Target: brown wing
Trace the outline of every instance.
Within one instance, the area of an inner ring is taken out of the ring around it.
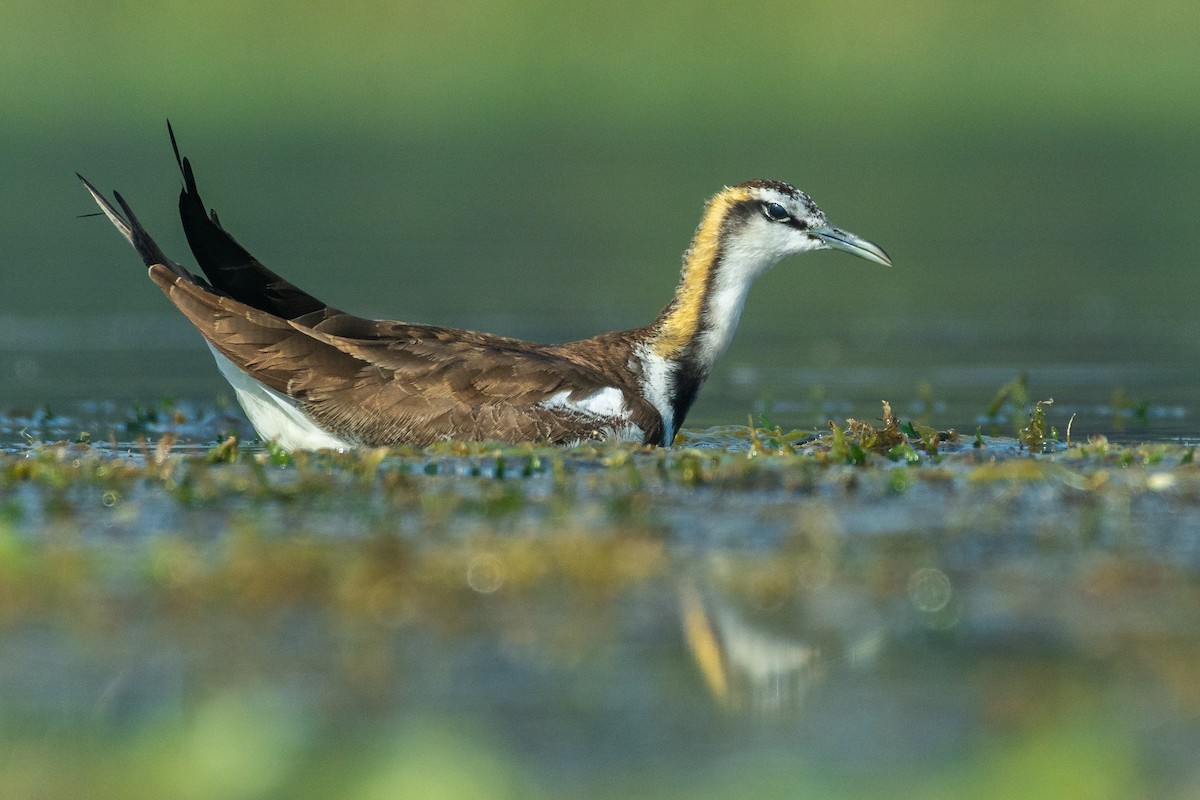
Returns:
[[[560,442],[602,437],[608,429],[625,427],[629,419],[544,407],[543,402],[565,391],[569,400],[578,401],[617,383],[561,353],[562,349],[464,331],[394,323],[380,323],[380,337],[358,339],[326,331],[339,328],[336,315],[310,327],[297,320],[285,320],[213,292],[160,265],[150,268],[151,277],[218,351],[240,368],[273,389],[294,398],[317,424],[344,439],[367,445],[425,444],[446,439]],[[648,443],[661,439],[661,419],[630,386],[617,386]]]

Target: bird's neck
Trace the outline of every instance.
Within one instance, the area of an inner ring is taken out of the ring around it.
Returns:
[[[681,279],[671,300],[648,329],[643,351],[667,378],[673,428],[677,430],[701,386],[717,360],[725,351],[734,333],[752,280],[773,263],[773,259],[756,249],[743,246],[732,234],[738,223],[737,216],[746,212],[747,194],[727,189],[710,202],[684,259]]]
[[[655,355],[669,362],[684,361],[706,374],[727,347],[739,320],[750,285],[755,277],[771,265],[773,259],[757,250],[743,246],[731,233],[738,214],[745,213],[744,200],[736,190],[726,190],[710,202],[690,246],[685,254],[681,278],[673,297],[651,326],[647,345]]]

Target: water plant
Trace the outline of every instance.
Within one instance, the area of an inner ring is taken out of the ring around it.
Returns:
[[[1029,411],[1027,423],[1017,431],[1018,441],[1032,453],[1044,453],[1049,451],[1057,441],[1057,432],[1053,429],[1047,432],[1046,419],[1046,408],[1054,403],[1053,398],[1037,401]]]

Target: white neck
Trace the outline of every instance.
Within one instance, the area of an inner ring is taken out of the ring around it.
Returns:
[[[697,334],[697,346],[695,357],[706,375],[719,357],[726,351],[738,324],[751,285],[757,277],[772,267],[779,259],[771,253],[745,247],[738,240],[730,241],[719,263],[715,264],[710,291],[705,301]]]
[[[746,202],[758,202],[748,187],[734,187],[716,195],[708,205],[685,257],[681,278],[673,297],[648,331],[649,335],[637,351],[643,372],[643,390],[662,416],[667,432],[677,430],[707,376],[732,339],[752,281],[795,248],[783,226],[747,227],[744,215]]]

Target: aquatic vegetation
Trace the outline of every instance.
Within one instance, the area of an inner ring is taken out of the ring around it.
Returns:
[[[1067,449],[1046,422],[1047,401],[1035,403],[1017,439],[986,438],[979,431],[970,439],[901,421],[885,401],[878,424],[854,419],[830,424],[828,434],[748,426],[683,432],[681,445],[668,450],[618,443],[589,443],[571,449],[453,442],[428,447],[336,453],[287,453],[276,448],[244,445],[232,434],[205,448],[193,448],[171,433],[125,445],[82,437],[73,443],[31,444],[6,455],[0,468],[0,495],[13,515],[33,501],[48,515],[84,514],[83,498],[97,496],[102,506],[115,507],[131,497],[151,498],[163,509],[203,509],[226,514],[238,509],[283,507],[343,515],[351,532],[361,511],[370,518],[386,511],[423,509],[444,523],[452,519],[522,519],[587,498],[602,498],[612,514],[625,518],[653,506],[645,498],[680,489],[841,491],[877,483],[893,491],[928,481],[947,481],[960,489],[996,475],[1043,474],[1088,464],[1093,470],[1132,465],[1182,467],[1192,464],[1192,447],[1166,444],[1117,447],[1100,438]],[[889,467],[897,463],[917,471],[902,479]],[[847,466],[858,472],[852,483],[845,483]],[[1029,461],[1024,453],[1039,454],[1050,461]]]
[[[560,796],[566,782],[618,787],[584,796],[730,796],[748,788],[762,794],[946,796],[1019,766],[1019,790],[1044,795],[1069,787],[1168,797],[1187,796],[1146,782],[1146,751],[1172,776],[1189,774],[1193,760],[1153,748],[1164,707],[1179,728],[1195,724],[1200,558],[1200,477],[1191,444],[1055,443],[1044,403],[1027,410],[1027,438],[962,436],[900,419],[885,402],[878,420],[848,419],[822,430],[785,430],[767,423],[685,431],[671,450],[601,442],[566,448],[474,443],[343,453],[287,453],[227,435],[227,419],[185,411],[154,438],[115,441],[104,431],[47,442],[16,440],[0,452],[0,636],[9,691],[0,700],[0,782],[41,797],[280,796],[387,796],[431,782],[489,796]],[[655,777],[639,766],[654,742],[665,742]],[[764,716],[779,745],[744,733]],[[698,776],[694,751],[725,754]],[[937,735],[895,739],[896,724]]]
[[[1049,450],[1057,440],[1057,433],[1052,429],[1048,432],[1046,427],[1045,408],[1053,404],[1053,399],[1046,400],[1037,401],[1029,412],[1027,424],[1017,431],[1018,441],[1032,452],[1037,453],[1049,452]]]
[[[1019,430],[1024,421],[1021,415],[1029,403],[1027,375],[1021,374],[1012,381],[1000,387],[986,409],[985,417],[992,422],[992,433],[997,436],[1000,432],[997,421],[1002,418],[1003,413],[1007,412],[1012,422],[1012,430]]]
[[[1143,399],[1136,399],[1130,396],[1124,388],[1118,388],[1113,393],[1110,401],[1111,415],[1111,423],[1115,430],[1124,430],[1131,421],[1136,425],[1144,425],[1148,423],[1151,405],[1149,400]]]

